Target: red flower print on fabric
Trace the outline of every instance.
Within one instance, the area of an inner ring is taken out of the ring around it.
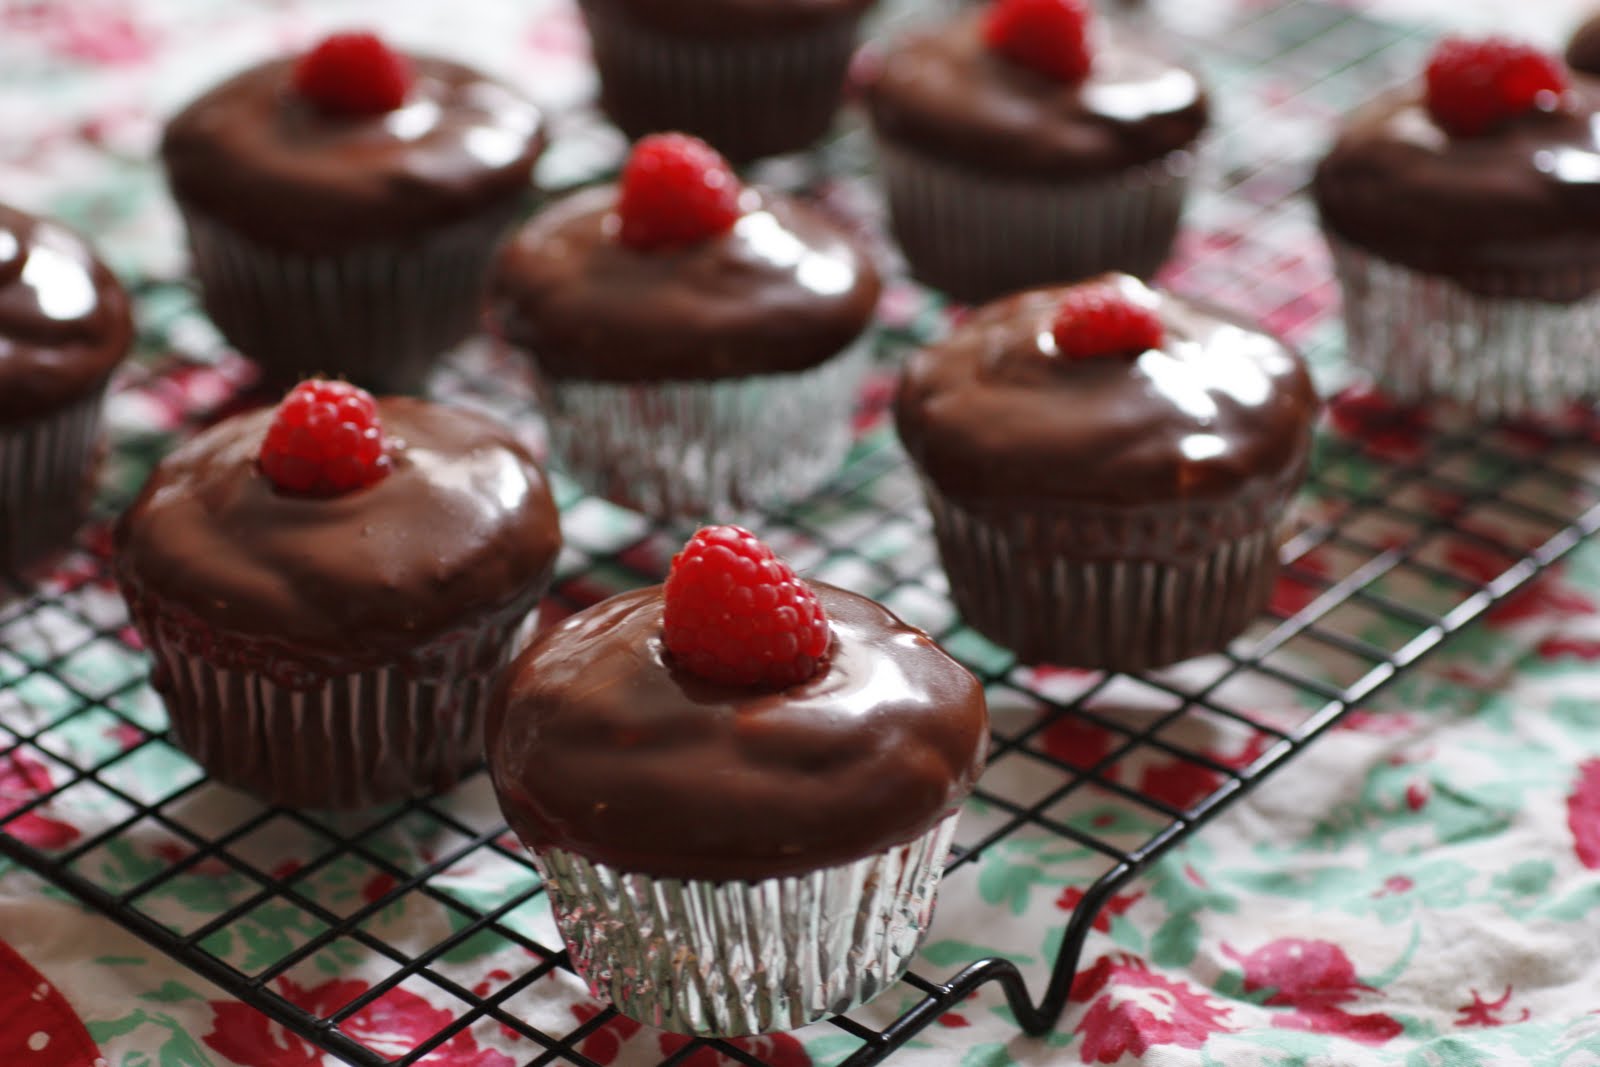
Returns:
[[[1577,778],[1567,799],[1568,826],[1574,840],[1574,847],[1577,858],[1587,869],[1600,869],[1600,759],[1589,759],[1580,765]]]
[[[1080,1054],[1084,1063],[1112,1064],[1128,1054],[1143,1055],[1149,1048],[1166,1045],[1197,1049],[1213,1034],[1231,1032],[1236,1029],[1227,1022],[1227,1011],[1190,986],[1151,972],[1142,960],[1121,954],[1102,957],[1075,978],[1070,996],[1071,1001],[1090,1004],[1074,1031],[1083,1038]]]
[[[212,1002],[213,1029],[203,1038],[205,1045],[243,1067],[322,1067],[325,1054],[249,1006],[233,1002]],[[339,1030],[376,1053],[395,1059],[409,1052],[453,1022],[453,1015],[405,989],[395,988],[387,992],[342,1023]],[[371,988],[363,979],[332,980],[307,989],[288,979],[278,979],[279,991],[286,999],[314,1015],[327,1016]],[[426,1061],[430,1067],[515,1067],[515,1061],[497,1050],[480,1048],[471,1032],[463,1030],[430,1053]]]
[[[1521,1009],[1520,1016],[1509,1019],[1503,1018],[1500,1013],[1505,1011],[1513,994],[1513,987],[1508,983],[1502,996],[1495,1001],[1484,1001],[1476,989],[1470,990],[1472,1002],[1457,1009],[1457,1014],[1462,1016],[1454,1022],[1457,1028],[1477,1027],[1490,1028],[1528,1021],[1532,1012],[1526,1007]]]
[[[5,942],[0,941],[0,1064],[48,1064],[52,1067],[92,1067],[106,1062],[70,1004],[40,973]]]
[[[1093,929],[1102,933],[1109,933],[1112,919],[1125,913],[1145,895],[1142,891],[1128,894],[1114,894],[1106,901],[1093,921]],[[1055,901],[1056,907],[1067,912],[1075,909],[1085,896],[1084,891],[1077,887],[1067,887]]]
[[[50,792],[55,787],[48,769],[43,763],[19,749],[0,757],[0,830],[34,848],[49,851],[63,849],[82,836],[76,827],[43,815],[38,808],[8,820],[11,815],[38,797]]]
[[[1246,992],[1271,991],[1263,1003],[1272,1007],[1287,1007],[1295,1010],[1274,1017],[1274,1027],[1340,1036],[1369,1044],[1381,1044],[1399,1036],[1403,1028],[1399,1022],[1382,1013],[1350,1013],[1342,1007],[1374,989],[1360,982],[1351,962],[1341,947],[1325,941],[1290,938],[1275,940],[1243,956],[1224,945],[1224,952],[1242,965]]]

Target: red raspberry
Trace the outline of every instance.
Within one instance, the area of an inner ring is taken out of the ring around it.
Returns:
[[[996,0],[988,10],[983,26],[984,40],[990,48],[1010,60],[1054,79],[1068,83],[1081,82],[1089,72],[1093,60],[1087,33],[1093,10],[1087,0]]]
[[[399,108],[404,102],[413,79],[409,60],[391,49],[371,32],[332,34],[298,60],[293,72],[293,83],[296,90],[323,111],[334,115],[357,116],[377,115]]]
[[[374,484],[386,477],[391,467],[374,398],[364,390],[344,382],[313,379],[299,383],[280,404],[264,438],[258,458],[261,470],[279,490],[294,495],[335,496]]]
[[[783,689],[814,676],[831,642],[828,621],[817,595],[750,532],[734,525],[702,527],[674,558],[664,589],[664,642],[676,663],[687,671],[711,681],[735,685],[760,685]]]
[[[1072,289],[1061,302],[1053,326],[1053,335],[1061,356],[1072,359],[1138,354],[1162,344],[1164,333],[1161,321],[1153,310],[1130,300],[1114,283],[1089,283]]]
[[[1457,136],[1469,137],[1482,134],[1501,122],[1536,109],[1552,110],[1567,87],[1566,75],[1557,59],[1530,47],[1501,38],[1473,39],[1447,36],[1436,45],[1425,71],[1427,110],[1440,127]]]
[[[617,209],[621,221],[620,240],[634,249],[649,250],[694,244],[729,231],[742,214],[739,204],[742,188],[739,179],[721,155],[703,141],[682,133],[651,134],[636,143],[622,173]]]

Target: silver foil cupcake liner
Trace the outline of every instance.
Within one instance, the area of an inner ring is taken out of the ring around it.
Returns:
[[[484,715],[497,674],[535,624],[538,613],[496,622],[427,650],[425,669],[413,663],[326,676],[315,665],[299,665],[284,657],[261,669],[233,662],[239,656],[207,656],[201,649],[217,646],[191,625],[133,606],[135,621],[155,664],[151,680],[163,699],[177,744],[216,780],[281,806],[356,810],[447,788],[482,759]]]
[[[706,40],[700,37],[667,34],[629,18],[613,3],[584,2],[580,5],[590,33],[604,111],[632,138],[667,129],[687,132],[703,138],[735,162],[804,149],[825,135],[840,105],[842,89],[858,37],[859,17],[835,18],[812,30],[759,38]]]
[[[194,270],[200,284],[205,311],[231,345],[258,363],[269,382],[287,386],[315,373],[341,377],[382,393],[419,392],[432,365],[440,355],[477,330],[481,316],[485,278],[500,238],[515,217],[510,206],[467,222],[439,228],[410,241],[365,245],[326,255],[292,253],[265,246],[194,212],[184,212]]]
[[[907,968],[931,920],[937,890],[958,817],[952,814],[911,842],[861,860],[797,876],[748,883],[657,878],[619,871],[563,849],[545,849],[535,853],[558,923],[576,967],[596,997],[607,1000],[628,1017],[669,1031],[706,1036],[733,1036],[797,1028],[868,1001],[897,981]]]
[[[984,174],[878,138],[878,150],[893,232],[914,274],[921,281],[962,301],[975,303],[1021,289],[1118,270],[1148,278],[1167,260],[1176,234],[1196,155],[1192,149],[1177,150],[1154,162],[1103,178],[1072,181],[1031,179]]]
[[[954,503],[924,478],[924,489],[954,602],[967,624],[1016,654],[1022,662],[1125,671],[1152,669],[1220,649],[1246,628],[1267,603],[1278,571],[1278,549],[1292,488],[1276,491],[1263,499],[1182,514],[1172,509],[1124,512],[980,514]]]
[[[724,518],[731,512],[803,498],[837,472],[853,440],[852,417],[859,388],[870,361],[870,342],[865,338],[820,365],[800,372],[700,381],[620,383],[541,378],[539,384],[554,457],[589,492],[653,516],[697,519]]]
[[[1390,396],[1402,402],[1447,398],[1484,417],[1555,411],[1575,401],[1600,394],[1600,293],[1574,301],[1540,300],[1522,284],[1519,295],[1491,296],[1473,292],[1450,280],[1387,261],[1327,235],[1342,293],[1348,358]]]
[[[88,395],[57,411],[0,429],[0,569],[18,572],[57,549],[65,548],[83,518],[92,492],[91,480],[99,458],[104,390],[104,383]]]

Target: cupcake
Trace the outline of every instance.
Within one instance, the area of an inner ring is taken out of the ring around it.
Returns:
[[[1028,662],[1134,672],[1220,649],[1264,606],[1274,581],[1283,516],[1304,476],[1319,402],[1301,358],[1280,342],[1236,318],[1148,287],[1130,276],[1108,276],[1074,286],[1028,290],[980,308],[944,341],[912,356],[894,403],[898,433],[921,477],[953,599],[968,624]]]
[[[927,927],[959,807],[980,774],[987,746],[987,715],[980,683],[927,638],[870,600],[821,583],[804,583],[746,530],[726,526],[701,529],[675,559],[665,585],[611,597],[541,635],[516,659],[494,698],[487,755],[495,792],[511,827],[534,853],[573,962],[596,995],[640,1022],[683,1033],[730,1036],[796,1027],[864,1002],[899,979]]]
[[[600,106],[631,139],[662,130],[683,130],[703,138],[728,157],[741,162],[805,148],[825,134],[839,106],[843,84],[857,42],[860,20],[875,0],[699,0],[689,3],[654,0],[580,0],[580,9],[588,27],[601,86]]]
[[[259,364],[269,383],[290,384],[312,373],[337,374],[382,391],[418,392],[434,359],[477,328],[484,280],[494,249],[524,204],[543,139],[539,111],[508,87],[454,61],[395,53],[370,34],[339,34],[300,57],[278,59],[245,71],[199,97],[168,123],[160,147],[168,181],[183,216],[206,311],[230,343]]]
[[[818,210],[778,194],[741,186],[725,162],[702,142],[682,135],[658,135],[639,141],[617,186],[596,188],[557,202],[533,218],[507,245],[492,281],[492,328],[534,363],[555,453],[586,490],[653,515],[694,517],[800,498],[837,470],[851,441],[851,416],[857,388],[870,359],[862,335],[872,319],[880,291],[879,277],[860,241]]]
[[[0,572],[14,574],[67,544],[86,511],[99,454],[102,402],[111,373],[127,353],[132,335],[129,299],[122,287],[79,236],[57,224],[0,204]]]
[[[1551,408],[1600,391],[1600,365],[1592,351],[1600,330],[1600,167],[1596,117],[1600,107],[1600,81],[1570,73],[1553,58],[1512,42],[1452,38],[1436,46],[1423,79],[1381,97],[1351,116],[1315,172],[1312,190],[1343,292],[1349,358],[1399,401],[1448,398],[1486,416]]]
[[[500,424],[469,411],[407,398],[378,399],[344,383],[313,381],[298,385],[279,407],[235,416],[198,435],[165,458],[114,529],[114,572],[153,664],[152,683],[166,704],[177,743],[219,781],[248,791],[271,803],[312,808],[361,808],[447,787],[482,756],[482,719],[492,680],[514,651],[548,582],[561,541],[555,508],[537,464]]]
[[[1150,276],[1163,264],[1173,244],[1198,139],[1207,122],[1207,99],[1195,74],[1157,53],[1134,32],[1110,22],[1092,20],[1088,0],[999,0],[933,28],[917,31],[890,47],[876,72],[866,80],[865,101],[877,140],[894,234],[917,278],[961,301],[977,302],[1025,287],[1072,280],[1112,270]]]

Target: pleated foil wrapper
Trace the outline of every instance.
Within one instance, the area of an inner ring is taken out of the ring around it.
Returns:
[[[132,615],[155,665],[151,681],[164,700],[176,743],[219,782],[247,791],[271,804],[303,808],[360,809],[446,789],[483,758],[483,719],[495,678],[536,624],[537,612],[500,619],[418,650],[406,663],[332,675],[323,664],[297,663],[285,654],[259,665],[243,661],[268,658],[262,647],[243,657],[238,640],[211,634],[192,621],[181,621],[130,597]]]
[[[878,138],[878,153],[894,234],[916,278],[964,302],[977,303],[1021,289],[1119,270],[1149,279],[1169,257],[1196,159],[1193,149],[1177,150],[1159,160],[1103,178],[1072,181],[1031,179],[985,174]]]
[[[85,514],[92,490],[91,481],[100,456],[102,415],[105,387],[104,383],[83,398],[59,410],[0,429],[0,569],[15,573],[68,544]]]
[[[924,478],[924,489],[954,603],[968,624],[1025,662],[1129,672],[1152,669],[1218,650],[1243,631],[1267,604],[1278,572],[1282,531],[1297,477],[1292,484],[1258,499],[1179,513],[1170,508],[1127,513],[1026,511],[1003,515],[981,514],[952,501]]]
[[[341,377],[380,393],[418,393],[437,358],[478,329],[488,268],[501,236],[515,218],[510,204],[473,220],[433,230],[408,241],[355,246],[347,251],[320,255],[285,252],[252,240],[195,212],[183,212],[190,249],[206,312],[230,344],[260,365],[267,381],[286,387],[314,374]]]
[[[1484,417],[1555,412],[1576,401],[1600,394],[1600,292],[1575,301],[1537,298],[1537,286],[1517,278],[1516,295],[1490,296],[1472,292],[1449,279],[1386,261],[1327,234],[1342,293],[1348,357],[1353,365],[1367,373],[1384,393],[1402,402],[1447,398]],[[1574,278],[1551,278],[1553,289],[1571,292]]]
[[[930,923],[957,816],[951,814],[912,842],[854,862],[798,876],[750,882],[721,882],[660,878],[619,871],[566,850],[547,848],[535,853],[559,926],[578,971],[596,997],[610,1002],[625,1016],[662,1029],[701,1036],[735,1036],[797,1028],[865,1003],[896,982],[905,971]]]
[[[540,378],[539,390],[550,433],[552,453],[586,491],[655,517],[725,520],[730,513],[804,498],[838,471],[851,444],[855,401],[871,359],[869,340],[863,339],[824,363],[804,371],[713,380],[619,383]]]
[[[699,37],[667,34],[629,18],[615,4],[581,3],[590,34],[595,62],[601,82],[601,105],[613,121],[633,138],[666,129],[696,134],[736,162],[804,149],[826,134],[840,105],[843,85],[858,38],[859,17],[835,18],[812,30],[757,38],[707,40]]]

